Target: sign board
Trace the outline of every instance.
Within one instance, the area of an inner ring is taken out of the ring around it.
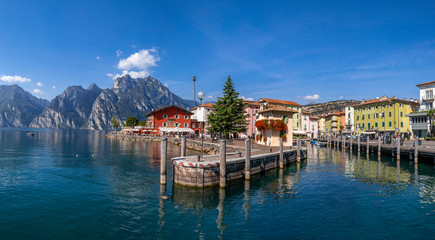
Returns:
[[[361,127],[361,130],[364,130],[364,127]]]
[[[396,128],[394,129],[397,131],[400,129]]]

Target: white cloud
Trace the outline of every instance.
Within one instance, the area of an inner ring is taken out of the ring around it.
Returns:
[[[207,98],[212,99],[215,97],[213,96],[207,96]]]
[[[339,99],[343,99],[345,97],[341,96],[340,95]]]
[[[38,89],[34,89],[33,88],[32,93],[39,95],[43,94],[44,93],[40,90]]]
[[[56,86],[52,86],[52,89],[56,89]]]
[[[123,51],[119,50],[116,51],[116,56],[119,57],[123,54]]]
[[[101,59],[100,56],[97,56],[96,59],[99,60]]]
[[[165,83],[164,86],[167,87],[169,86],[168,83]]]
[[[105,75],[115,79],[118,77],[123,76],[129,74],[133,78],[143,78],[149,76],[150,72],[149,68],[152,67],[157,66],[157,62],[161,60],[157,55],[157,50],[153,49],[145,49],[147,50],[142,49],[126,58],[119,61],[117,68],[122,70],[122,74],[113,74],[109,73]]]
[[[29,82],[32,80],[29,78],[27,78],[16,75],[12,76],[4,75],[3,74],[0,78],[1,81],[9,83],[14,83],[19,82],[23,83],[25,82]]]
[[[254,99],[250,97],[246,98],[248,97],[241,96],[240,98],[246,101],[254,101]]]
[[[317,100],[321,97],[317,94],[313,94],[315,95],[308,95],[303,97],[304,100]]]
[[[40,82],[36,83],[37,86],[41,87],[43,84]]]

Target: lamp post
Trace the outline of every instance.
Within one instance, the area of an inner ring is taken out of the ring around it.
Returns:
[[[201,122],[202,123],[201,126],[201,157],[203,157],[203,146],[204,130],[204,122],[205,124],[204,117],[204,107],[202,105],[202,100],[204,99],[205,95],[205,93],[201,91],[199,92],[198,93],[198,97],[200,100],[200,105],[202,113]]]

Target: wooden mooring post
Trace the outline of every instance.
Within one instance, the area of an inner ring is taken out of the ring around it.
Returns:
[[[417,164],[418,164],[418,138],[415,138],[414,149],[414,163]]]
[[[370,140],[368,135],[367,137],[366,152],[368,155],[370,150],[370,144],[369,146]]]
[[[225,188],[226,186],[226,140],[220,140],[220,188]]]
[[[358,145],[357,150],[358,148],[358,153],[360,153],[361,149],[360,142],[361,144],[360,138],[362,137],[358,136]]]
[[[396,156],[397,154],[396,158],[397,156],[397,160],[400,160],[400,150],[401,152],[400,145],[400,139],[401,141],[400,136],[398,136],[397,139],[397,151]]]
[[[349,145],[350,147],[350,151],[354,150],[353,149],[353,142],[352,135],[350,135],[350,141]]]
[[[284,164],[283,149],[283,139],[281,138],[279,138],[279,168],[282,169],[284,168]],[[299,150],[299,137],[298,139],[298,143],[297,141],[298,148]],[[299,154],[298,155],[299,157]]]
[[[167,138],[161,138],[161,147],[160,172],[160,184],[166,185],[167,181]]]
[[[299,137],[297,140],[297,162],[300,162],[301,158],[301,145]]]
[[[245,180],[249,180],[250,178],[250,162],[251,148],[250,150],[251,144],[251,140],[249,139],[245,139]]]
[[[186,155],[186,139],[187,138],[183,137],[181,139],[181,157],[185,157]]]
[[[379,135],[378,140],[378,157],[382,156],[381,155],[381,138]]]

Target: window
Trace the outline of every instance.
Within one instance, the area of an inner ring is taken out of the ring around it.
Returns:
[[[393,106],[391,102],[389,105],[389,107],[392,107]]]
[[[163,122],[162,125],[163,127],[167,127],[168,125],[168,123],[167,122]]]
[[[184,119],[187,119],[185,120],[189,119],[189,116],[188,115],[184,115]]]
[[[306,120],[306,116],[304,116],[304,120]]]
[[[175,127],[179,127],[180,125],[180,123],[175,123]]]
[[[357,120],[359,120],[359,115],[357,115]]]
[[[163,117],[163,119],[167,119],[168,117],[169,116],[165,114],[161,117]]]
[[[174,115],[175,120],[176,119],[179,119],[179,115],[177,114],[178,115]]]
[[[184,123],[184,127],[187,128],[189,127],[189,123]]]
[[[378,125],[378,122],[375,122],[375,126],[377,129]]]
[[[351,118],[351,114],[349,112],[348,114],[348,118]]]
[[[403,117],[403,112],[400,112],[400,117]]]
[[[370,119],[370,114],[368,114],[368,119]]]
[[[392,127],[392,122],[390,120],[389,125],[389,127]]]
[[[196,124],[194,123],[192,123],[192,128],[195,128]]]
[[[304,124],[304,130],[307,130],[306,124]]]
[[[312,129],[314,132],[314,125],[312,125]]]
[[[362,127],[364,130],[364,123],[362,123]]]
[[[385,105],[383,103],[382,108],[385,108]]]
[[[389,111],[389,117],[392,117],[392,113],[393,112]]]
[[[401,122],[401,128],[403,128],[403,122]]]
[[[363,114],[362,116],[362,120],[364,120],[365,119],[365,115]]]
[[[403,107],[403,103],[400,103],[400,107]]]
[[[385,122],[382,122],[382,127],[385,127]]]

